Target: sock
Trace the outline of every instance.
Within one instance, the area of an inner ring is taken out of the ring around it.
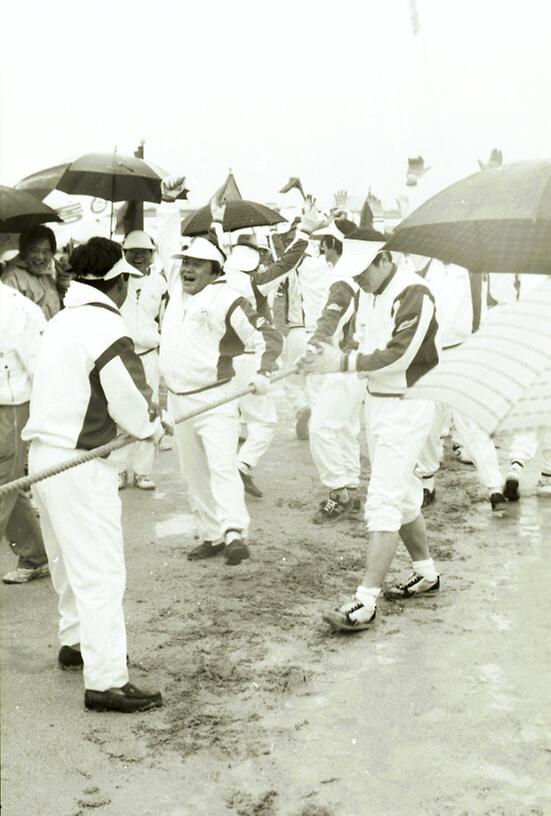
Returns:
[[[523,463],[522,463],[517,460],[513,460],[510,465],[509,469],[509,473],[512,473],[517,476],[520,476],[523,470]]]
[[[435,488],[434,475],[429,475],[431,476],[423,476],[422,479],[422,485],[424,489],[426,488],[427,489],[431,492],[433,492]]]
[[[413,561],[413,566],[414,572],[429,581],[436,581],[438,574],[435,569],[434,563],[432,558],[419,561]]]
[[[360,585],[357,589],[355,596],[355,598],[361,602],[365,607],[370,608],[376,608],[377,599],[381,591],[381,587],[367,587]]]
[[[236,540],[240,540],[242,536],[240,531],[234,530],[228,530],[224,535],[224,541],[226,545],[229,545],[232,541]]]

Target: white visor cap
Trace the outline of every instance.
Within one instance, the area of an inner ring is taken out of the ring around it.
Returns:
[[[123,257],[115,263],[113,267],[103,276],[87,275],[78,276],[78,279],[82,281],[90,280],[99,281],[109,281],[123,274],[135,277],[143,277],[142,273],[137,269],[126,261],[127,260]]]
[[[385,245],[386,241],[374,241],[364,240],[344,239],[342,254],[335,265],[333,272],[334,274],[345,277],[355,277],[361,274],[373,261]]]
[[[225,258],[222,252],[210,241],[202,236],[194,238],[189,247],[184,250],[180,253],[173,255],[174,258],[192,258],[200,260],[208,260],[217,262],[221,265],[225,263]]]
[[[260,256],[258,250],[248,245],[236,245],[229,256],[226,263],[226,267],[248,273],[254,271],[258,266],[260,262]]]
[[[144,231],[138,230],[133,230],[125,237],[122,246],[124,250],[133,249],[144,249],[152,251],[155,251],[155,246],[151,238]]]

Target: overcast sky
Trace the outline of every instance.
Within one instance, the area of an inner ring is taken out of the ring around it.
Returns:
[[[273,0],[266,2],[243,0],[149,0],[79,0],[20,0],[5,7],[1,55],[0,183],[12,184],[29,173],[83,153],[109,151],[132,152],[143,137],[147,157],[172,173],[185,173],[193,205],[204,204],[232,167],[244,197],[270,201],[290,175],[298,175],[326,207],[337,188],[362,197],[369,187],[386,198],[400,192],[408,155],[421,153],[432,167],[432,182],[437,187],[476,170],[476,158],[486,158],[493,145],[502,148],[506,161],[551,155],[551,3],[541,0],[416,0],[421,31],[414,37],[408,0]]]

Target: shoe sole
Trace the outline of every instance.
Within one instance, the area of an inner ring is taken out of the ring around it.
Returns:
[[[5,580],[3,577],[2,582],[7,585],[22,585],[30,582],[34,580],[37,580],[49,577],[51,573],[47,572],[42,574],[33,576],[21,581],[19,580]]]
[[[98,706],[90,705],[85,703],[85,710],[97,713],[107,713],[105,712],[126,714],[146,711],[163,705],[162,701],[157,701],[145,702],[142,704],[138,704],[134,707],[123,709],[106,706]]]
[[[83,669],[83,664],[77,665],[66,665],[59,662],[58,663],[58,668],[63,671],[75,672],[84,670]]]
[[[397,591],[389,590],[383,593],[383,597],[387,600],[410,600],[417,597],[417,598],[425,596],[429,594],[437,592],[440,590],[440,586],[436,586],[432,588],[421,592],[413,592],[409,594],[402,594]]]
[[[519,501],[520,497],[519,486],[519,482],[517,479],[509,478],[506,481],[505,486],[503,490],[503,496],[510,501],[514,502]]]
[[[332,612],[324,613],[322,616],[323,621],[330,624],[335,631],[345,632],[349,633],[362,631],[371,627],[375,619],[374,615],[369,622],[357,624],[351,624],[347,621],[346,617],[337,611]]]

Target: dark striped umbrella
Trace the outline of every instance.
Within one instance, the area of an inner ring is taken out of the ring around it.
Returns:
[[[551,274],[551,159],[510,164],[476,173],[448,187],[424,203],[399,225],[387,245],[388,249],[437,258],[447,263],[454,263],[478,273],[528,273]]]
[[[276,211],[259,203],[246,200],[234,200],[226,202],[223,224],[224,231],[229,232],[240,229],[258,226],[270,226],[287,220]],[[211,225],[212,217],[210,206],[206,206],[187,216],[182,223],[182,234],[188,236],[194,236],[207,233]]]
[[[0,233],[18,233],[28,228],[47,222],[58,222],[62,220],[55,211],[30,194],[10,187],[0,186]]]

